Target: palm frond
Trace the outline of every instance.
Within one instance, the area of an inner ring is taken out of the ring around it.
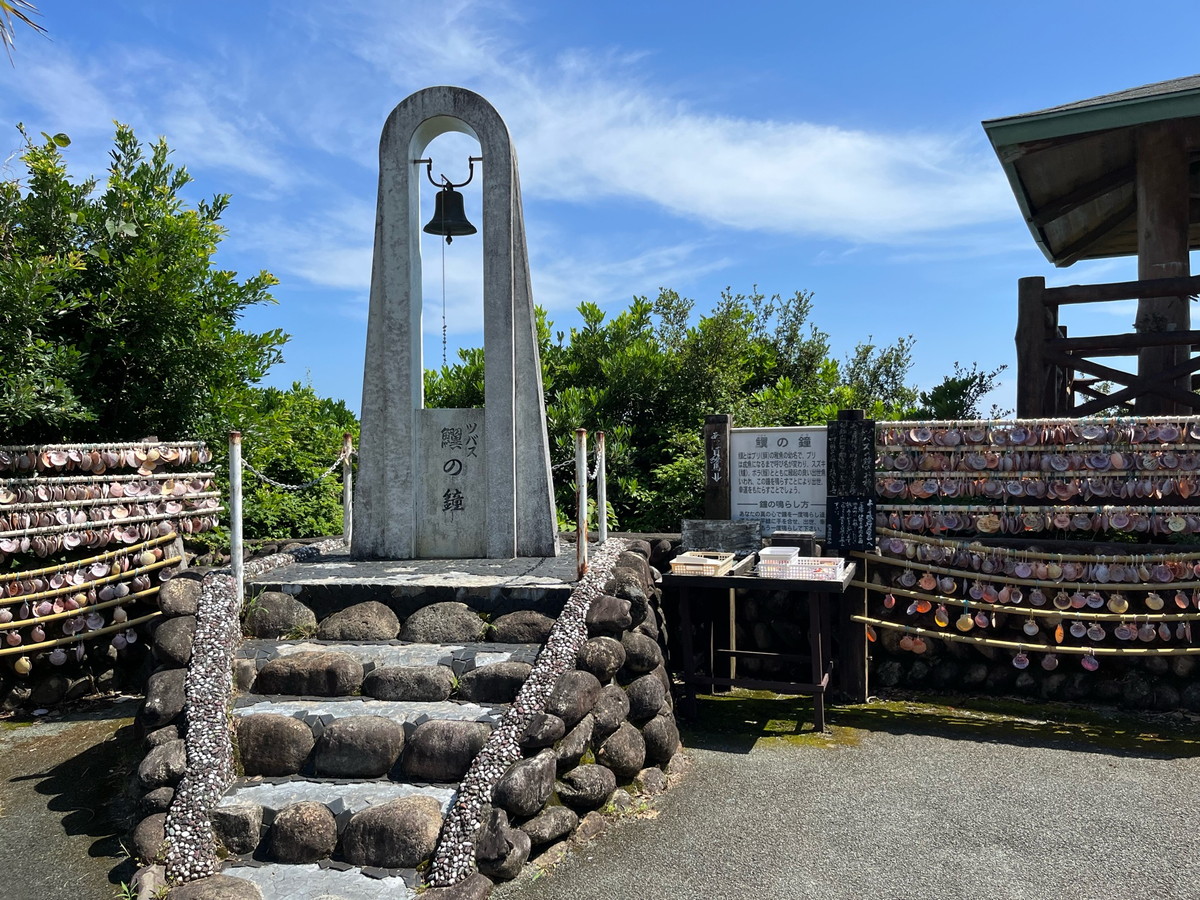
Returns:
[[[28,0],[0,0],[0,44],[3,44],[6,53],[12,62],[12,49],[14,45],[15,24],[18,20],[42,35],[46,33],[46,28],[31,17],[40,13],[34,4]]]

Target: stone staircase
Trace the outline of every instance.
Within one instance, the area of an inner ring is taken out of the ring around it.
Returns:
[[[337,557],[277,571],[250,585],[243,627],[247,636],[236,650],[231,715],[238,775],[210,816],[224,858],[224,874],[175,888],[171,896],[187,897],[204,885],[229,891],[218,896],[278,898],[415,898],[467,773],[518,696],[573,590],[573,559],[500,563],[486,560],[420,564],[356,563]],[[660,783],[647,768],[664,765],[679,746],[662,654],[649,543],[642,542],[605,584],[614,592],[589,605],[586,637],[570,670],[556,676],[552,693],[521,734],[519,757],[488,790],[477,831],[465,842],[478,872],[493,879],[514,877],[530,857],[570,835],[582,816],[606,803],[618,787],[639,779]],[[486,896],[491,882],[477,874],[446,896]],[[138,846],[148,859],[159,833],[153,830]]]

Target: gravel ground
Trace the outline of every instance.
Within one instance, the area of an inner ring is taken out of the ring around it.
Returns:
[[[81,704],[69,712],[40,717],[13,717],[0,719],[0,817],[0,870],[5,884],[1,893],[5,900],[102,900],[112,897],[116,883],[130,878],[133,870],[119,842],[126,826],[123,818],[127,809],[124,788],[136,745],[130,726],[139,701],[125,699]]]
[[[855,728],[837,728],[828,741],[813,737],[753,740],[752,733],[779,727],[757,702],[744,720],[745,735],[692,731],[692,772],[656,803],[657,817],[625,819],[542,875],[530,865],[520,879],[495,890],[493,900],[561,900],[645,897],[666,900],[742,898],[899,898],[1049,900],[1098,896],[1122,898],[1195,898],[1200,895],[1200,861],[1193,851],[1200,815],[1191,791],[1200,776],[1200,741],[1194,725],[1177,719],[1145,723],[1104,720],[1076,723],[966,714],[943,708],[833,712],[832,722],[851,720]]]

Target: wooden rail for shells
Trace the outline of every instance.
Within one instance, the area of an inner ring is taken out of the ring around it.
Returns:
[[[203,531],[215,526],[222,509],[211,471],[191,469],[211,461],[211,454],[202,442],[145,442],[0,448],[0,565],[18,566],[25,557],[62,557],[55,564],[0,572],[0,657],[9,657],[17,674],[26,675],[41,654],[54,666],[68,662],[71,647],[77,660],[84,659],[84,641],[107,637],[118,651],[139,639],[136,628],[161,614],[147,603],[157,595],[161,578],[183,560],[177,547],[178,534]],[[117,549],[80,558],[70,558],[114,543]]]
[[[1016,652],[1014,666],[1025,669],[1029,653],[1045,654],[1043,668],[1055,668],[1058,654],[1079,655],[1088,671],[1098,668],[1097,656],[1147,657],[1194,655],[1192,621],[1200,621],[1200,550],[1124,547],[1104,553],[1080,548],[1065,552],[982,543],[1019,538],[1036,541],[1083,533],[1126,541],[1200,534],[1200,508],[1187,503],[1200,489],[1200,417],[1172,420],[1130,419],[879,423],[876,429],[877,550],[853,554],[862,561],[857,585],[867,599],[865,612],[850,617],[865,626],[872,641],[878,628],[903,632],[900,648],[923,652],[927,638]]]

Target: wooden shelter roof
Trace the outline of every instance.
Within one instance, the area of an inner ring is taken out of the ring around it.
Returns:
[[[1138,251],[1135,176],[1135,129],[1145,124],[1170,121],[1184,132],[1191,157],[1189,181],[1191,202],[1188,239],[1190,248],[1200,247],[1200,74],[1116,92],[1021,115],[987,120],[982,123],[1004,169],[1033,237],[1050,262],[1063,267],[1082,259],[1136,255]]]

